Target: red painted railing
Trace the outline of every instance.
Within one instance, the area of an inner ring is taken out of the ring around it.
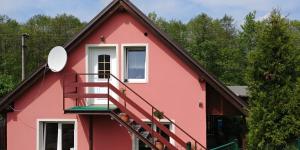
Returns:
[[[121,110],[127,114],[151,133],[151,135],[157,138],[170,149],[174,149],[178,149],[178,146],[185,149],[188,143],[193,145],[192,148],[196,150],[201,149],[206,149],[204,146],[174,122],[164,114],[161,114],[166,120],[176,127],[176,132],[181,131],[189,140],[185,142],[162,124],[153,116],[154,112],[159,110],[128,86],[112,74],[109,75],[106,82],[83,82],[79,80],[85,80],[85,78],[81,78],[81,76],[94,76],[99,74],[87,73],[81,73],[79,74],[72,74],[66,75],[67,79],[72,80],[72,77],[74,77],[73,81],[70,83],[63,83],[64,87],[64,99],[69,98],[76,99],[76,105],[80,105],[79,104],[80,99],[89,98],[107,98],[108,100],[107,107],[109,111],[109,103],[111,102],[117,106]],[[141,120],[133,113],[126,107],[129,105],[131,110],[133,108],[149,120],[165,133],[177,143],[177,148],[176,148],[171,144],[164,138]],[[146,110],[137,104],[137,99],[134,101],[130,98],[124,93],[110,83],[112,78],[119,83],[123,87],[128,90],[132,93],[139,99],[151,108],[151,110]],[[84,92],[80,92],[79,90],[87,87],[107,87],[107,94],[92,94]],[[124,103],[121,103],[111,96],[110,90],[115,93],[121,98],[123,99]],[[66,88],[69,88],[69,92],[66,92]],[[63,106],[65,111],[65,99]],[[74,90],[70,92],[70,88]]]

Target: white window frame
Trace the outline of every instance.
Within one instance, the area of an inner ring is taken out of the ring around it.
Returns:
[[[127,74],[126,75],[127,65],[126,60],[127,62],[126,48],[135,47],[145,47],[145,78],[143,79],[127,79],[127,83],[148,83],[148,79],[149,63],[149,48],[147,43],[136,43],[134,44],[121,44],[121,49],[122,49],[121,53],[122,57],[121,59],[122,67],[122,73],[121,78],[122,76],[122,81],[125,81]]]
[[[62,133],[61,129],[61,125],[64,124],[74,124],[74,150],[77,150],[77,146],[78,140],[77,141],[78,134],[77,130],[78,131],[77,119],[37,119],[36,130],[37,128],[36,133],[37,137],[36,141],[37,145],[36,146],[36,150],[43,150],[43,143],[45,143],[41,140],[44,139],[39,137],[43,136],[42,130],[43,132],[43,123],[58,123],[58,133]],[[58,143],[59,145],[61,141],[62,140],[59,140],[61,138],[60,134],[58,136]],[[59,150],[61,149],[59,148],[58,148]]]
[[[89,63],[89,59],[92,59],[90,58],[89,57],[91,52],[91,48],[107,48],[111,47],[115,48],[116,52],[116,60],[118,65],[117,66],[116,71],[117,69],[116,74],[119,75],[119,53],[118,44],[86,44],[85,47],[85,72],[87,73],[91,73],[89,72],[90,68]],[[88,77],[87,75],[85,80],[88,81]]]
[[[165,119],[160,119],[160,122],[163,124],[169,124],[170,126],[170,131],[175,134],[175,126],[172,122],[176,123],[175,122],[174,120],[171,120],[173,122],[168,121],[170,120]],[[138,143],[139,141],[138,137],[136,137],[133,133],[132,135],[132,150],[139,150],[138,147],[139,147]],[[170,143],[175,146],[175,141],[174,139],[170,137]],[[147,123],[151,123],[151,120],[147,119],[142,119],[143,122]],[[158,130],[157,129],[156,125],[154,123],[153,125],[154,131]]]

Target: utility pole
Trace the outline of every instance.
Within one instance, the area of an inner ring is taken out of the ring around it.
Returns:
[[[25,33],[23,33],[22,36],[21,41],[22,39],[22,57],[21,55],[22,59],[22,82],[25,78],[25,54],[24,50],[26,46],[25,45],[25,38],[28,38],[29,36],[29,34]]]

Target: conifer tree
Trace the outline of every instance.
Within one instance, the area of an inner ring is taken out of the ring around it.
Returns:
[[[250,111],[247,121],[249,129],[248,139],[249,149],[284,149],[289,141],[294,139],[300,136],[300,118],[299,93],[297,93],[297,87],[299,91],[297,79],[299,75],[296,68],[299,64],[297,60],[296,50],[292,41],[289,26],[289,21],[281,15],[278,10],[273,10],[268,18],[263,21],[260,33],[257,38],[257,45],[255,49],[250,52],[249,59],[249,65],[247,71],[247,77],[250,93],[250,97],[249,101],[250,105]]]

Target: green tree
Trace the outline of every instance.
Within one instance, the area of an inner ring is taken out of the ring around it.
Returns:
[[[26,76],[32,73],[39,66],[43,63],[45,62],[45,57],[47,56],[47,52],[50,50],[53,45],[53,41],[56,37],[51,33],[51,25],[52,19],[50,16],[42,15],[36,15],[32,17],[23,25],[23,29],[22,31],[29,34],[29,37],[27,41],[26,39],[26,47],[25,51],[26,65],[25,69],[26,73]]]
[[[20,71],[20,65],[16,65],[20,62],[15,58],[19,58],[20,54],[15,52],[15,51],[18,47],[15,45],[19,43],[19,40],[15,38],[17,38],[20,30],[20,26],[15,20],[11,19],[7,16],[3,15],[0,15],[0,68],[0,98],[7,94],[7,93],[13,89],[15,84],[19,81],[20,77],[17,73],[15,73]]]
[[[168,26],[168,21],[165,19],[161,17],[158,17],[156,13],[154,12],[150,12],[148,15],[149,19],[152,20],[155,25],[159,27],[162,31],[167,32]]]
[[[186,47],[188,45],[187,40],[187,29],[185,24],[180,21],[174,20],[170,20],[167,25],[167,29],[166,27],[165,32],[167,32],[173,40],[177,42],[181,47]]]
[[[79,19],[71,15],[62,14],[57,16],[53,18],[48,16],[42,15],[36,15],[29,19],[23,27],[23,32],[28,33],[30,36],[26,43],[27,44],[26,53],[26,60],[27,58],[26,67],[26,74],[28,75],[32,73],[39,66],[44,63],[51,48],[58,45],[63,46],[71,38],[82,29],[85,24],[81,23]]]
[[[291,28],[290,28],[292,32],[293,42],[298,50],[299,54],[298,55],[300,54],[299,50],[300,52],[300,21],[298,20],[294,20],[292,21],[291,22]]]
[[[256,48],[250,52],[249,59],[249,65],[247,71],[247,79],[250,93],[250,97],[249,101],[250,105],[249,116],[247,120],[249,130],[248,139],[249,149],[283,149],[289,140],[293,139],[300,135],[299,94],[298,94],[296,89],[299,88],[299,80],[297,85],[297,78],[299,74],[295,68],[299,66],[294,45],[293,46],[289,21],[285,18],[283,18],[278,10],[273,10],[270,16],[265,20],[263,22],[261,31],[257,38]]]
[[[226,84],[233,85],[237,85],[244,84],[244,71],[246,60],[245,54],[243,52],[239,47],[238,34],[234,20],[231,16],[225,15],[220,19],[214,19],[203,13],[198,15],[190,20],[187,24],[180,22],[182,21],[172,20],[168,21],[163,18],[158,17],[156,13],[152,12],[148,16],[159,28],[165,32],[175,41],[188,51],[188,53],[207,69],[211,72]]]
[[[71,15],[62,14],[55,17],[52,17],[44,15],[36,15],[31,18],[24,24],[20,24],[16,21],[4,15],[0,15],[0,75],[0,97],[1,97],[16,86],[21,80],[21,36],[23,33],[27,33],[31,36],[25,41],[26,46],[25,51],[25,66],[26,76],[30,75],[31,73],[35,71],[37,67],[46,62],[46,58],[48,53],[51,48],[57,45],[62,45],[66,42],[82,29],[85,23],[83,23],[77,18]]]
[[[13,77],[11,75],[1,74],[0,77],[0,98],[2,98],[4,96],[14,88],[14,85],[17,83],[14,83]]]
[[[258,23],[256,20],[255,22],[256,12],[254,11],[246,15],[245,19],[245,23],[242,25],[241,24],[242,32],[240,32],[240,47],[245,53],[246,54],[252,50],[256,47],[256,44],[258,32]]]
[[[216,28],[220,27],[219,24],[206,14],[203,13],[190,20],[187,25],[188,38],[187,40],[189,44],[186,48],[187,48],[188,52],[206,68],[210,71],[214,73],[218,76],[217,73],[218,68],[216,62],[217,57],[218,59],[218,53],[219,55],[218,48],[217,36],[216,32],[217,30]]]
[[[231,16],[226,15],[221,19],[214,19],[205,14],[201,14],[196,17],[190,20],[187,25],[187,46],[188,52],[206,68],[226,84],[233,85],[243,84],[243,71],[246,62],[243,56],[243,54],[238,45],[238,33],[235,27],[234,20]]]
[[[223,18],[219,20],[221,27],[221,28],[217,33],[217,39],[219,47],[219,57],[215,60],[218,64],[219,68],[218,69],[218,78],[226,84],[233,85],[239,85],[244,84],[244,69],[246,64],[246,60],[242,49],[239,48],[238,34],[234,20],[231,16],[226,15],[225,14]]]

